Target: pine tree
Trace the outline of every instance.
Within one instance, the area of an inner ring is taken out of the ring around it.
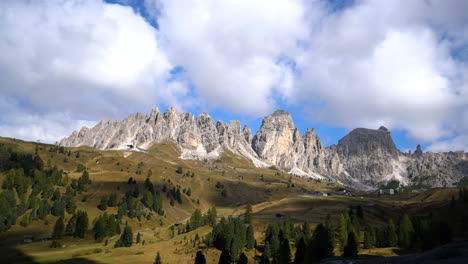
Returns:
[[[201,251],[197,251],[195,259],[195,264],[206,264],[206,259],[204,255]]]
[[[248,259],[246,255],[244,254],[246,253],[242,253],[240,256],[238,262],[237,260],[237,264],[248,264]]]
[[[188,231],[193,230],[203,225],[203,217],[200,209],[197,208],[194,212],[190,218],[190,228],[192,228]]]
[[[340,215],[339,224],[339,237],[341,248],[344,249],[348,240],[348,232],[349,234],[348,225],[348,221],[349,217],[347,213],[343,213]]]
[[[52,238],[54,239],[58,239],[62,237],[64,232],[64,226],[63,217],[59,217],[56,222],[53,231]]]
[[[117,194],[114,192],[112,192],[109,197],[108,202],[107,200],[107,204],[109,207],[113,207],[117,206]]]
[[[304,222],[302,229],[304,236],[305,240],[308,241],[312,236],[312,232],[309,224],[306,220],[306,222]]]
[[[350,258],[357,257],[358,251],[358,247],[355,234],[353,233],[355,232],[349,232],[348,236],[348,240],[345,247],[344,246],[344,251],[343,256],[346,257]]]
[[[306,257],[307,262],[314,262],[319,261],[325,258],[333,256],[333,241],[330,240],[330,236],[327,228],[321,223],[319,223],[314,231],[313,237],[311,241],[308,246]]]
[[[252,210],[253,212],[252,207],[250,203],[248,205],[247,203],[246,212],[245,210],[244,220],[246,224],[251,224],[252,218]]]
[[[387,246],[392,247],[393,247],[397,246],[398,242],[398,237],[396,231],[396,229],[394,223],[392,219],[390,219],[389,222],[387,229]]]
[[[268,257],[263,254],[260,258],[260,264],[270,264],[270,261]]]
[[[356,209],[356,215],[361,219],[363,219],[364,218],[363,209],[361,205],[358,205]]]
[[[247,227],[246,234],[246,249],[249,250],[253,248],[254,248],[255,245],[254,230],[251,224]]]
[[[296,249],[294,261],[294,264],[302,264],[305,258],[306,252],[306,248],[307,246],[304,237],[301,237],[297,244]]]
[[[108,205],[108,197],[109,196],[105,195],[101,197],[100,203],[97,207],[101,210],[106,210]]]
[[[277,263],[280,264],[288,264],[290,261],[291,256],[291,252],[290,243],[288,239],[286,238],[287,239],[283,239],[283,240],[280,247],[279,254],[277,257]]]
[[[216,224],[217,212],[215,207],[212,207],[212,208],[208,210],[207,215],[207,220],[208,224],[212,227]]]
[[[104,218],[101,216],[99,216],[95,222],[94,226],[93,228],[95,241],[100,242],[103,240],[106,235],[106,224]]]
[[[139,231],[137,234],[136,240],[136,244],[142,243],[141,242],[141,235]]]
[[[159,251],[158,251],[156,256],[154,264],[162,264],[161,256],[160,255]]]
[[[127,224],[124,229],[118,241],[116,242],[115,247],[131,247],[133,243],[133,233],[131,227]]]
[[[231,262],[231,255],[229,251],[227,250],[223,250],[220,256],[218,264],[230,264]]]
[[[406,214],[405,214],[402,219],[399,229],[399,243],[400,247],[407,249],[409,249],[412,245],[412,240],[414,231],[412,223],[408,215]]]
[[[78,211],[76,215],[77,215],[75,228],[73,236],[75,237],[84,238],[85,238],[86,232],[88,228],[88,216],[86,212],[84,211]]]
[[[376,243],[376,234],[375,229],[371,224],[367,224],[365,228],[364,239],[364,248],[366,249],[370,249],[375,247]]]

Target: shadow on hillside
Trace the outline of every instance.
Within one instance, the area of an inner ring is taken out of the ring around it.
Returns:
[[[40,262],[35,261],[33,257],[26,254],[22,251],[14,247],[10,247],[2,245],[0,245],[0,259],[2,264],[37,264]],[[99,262],[79,257],[74,258],[63,260],[48,262],[45,264],[99,264]]]

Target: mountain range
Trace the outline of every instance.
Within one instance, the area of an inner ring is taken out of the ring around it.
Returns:
[[[179,114],[173,107],[162,113],[158,108],[154,108],[148,116],[141,113],[131,114],[126,119],[101,121],[92,128],[84,127],[58,142],[60,146],[73,147],[85,145],[101,150],[123,150],[144,151],[154,144],[165,142],[172,142],[179,148],[181,159],[203,160],[208,159],[219,159],[223,152],[228,151],[249,160],[257,167],[273,167],[301,177],[309,177],[324,181],[336,182],[362,190],[372,190],[393,181],[397,181],[403,186],[411,186],[417,189],[454,186],[468,175],[468,154],[462,151],[438,153],[423,152],[419,144],[414,152],[404,153],[397,149],[387,128],[381,127],[377,129],[357,128],[345,136],[335,145],[324,147],[319,137],[315,134],[314,129],[307,129],[304,135],[295,126],[291,116],[288,112],[278,110],[263,119],[260,129],[253,136],[250,128],[246,124],[242,129],[240,121],[235,120],[227,123],[215,120],[205,112],[196,117],[190,113]]]

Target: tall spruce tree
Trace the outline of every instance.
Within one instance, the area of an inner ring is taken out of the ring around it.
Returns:
[[[156,255],[155,261],[154,264],[162,264],[161,255],[160,257],[160,252],[158,251]]]
[[[390,219],[388,225],[386,234],[387,238],[387,246],[392,247],[396,247],[398,244],[398,236],[396,232],[396,228],[394,223],[392,219]]]
[[[344,249],[343,256],[346,257],[350,258],[357,257],[358,251],[358,246],[354,232],[349,232],[348,236],[348,240]]]
[[[246,224],[251,224],[252,218],[252,211],[253,213],[252,207],[250,203],[248,203],[246,209],[244,217],[244,220]]]
[[[246,255],[244,254],[246,253],[242,253],[240,256],[238,262],[237,260],[237,264],[248,264],[248,259]]]
[[[105,238],[106,234],[106,224],[104,218],[101,216],[99,216],[95,222],[94,226],[93,228],[95,241],[100,242]]]
[[[136,240],[136,244],[142,243],[141,242],[141,235],[139,231],[137,234]]]
[[[407,214],[404,214],[404,215],[400,223],[399,230],[399,246],[403,248],[408,249],[412,246],[412,240],[414,231],[412,222]]]
[[[78,211],[76,215],[77,215],[76,219],[76,223],[74,233],[73,235],[74,237],[85,238],[86,232],[88,228],[88,222],[89,222],[87,213],[84,211]]]
[[[276,263],[281,264],[287,264],[290,262],[291,256],[291,251],[289,239],[285,238],[286,239],[283,239],[280,246],[279,253],[276,257],[277,260]]]
[[[247,227],[246,234],[246,249],[249,250],[254,248],[255,246],[254,230],[252,225],[250,225]]]
[[[116,242],[115,247],[131,247],[133,243],[133,233],[131,227],[127,224],[124,229],[118,241]]]
[[[206,264],[206,259],[203,253],[201,252],[203,251],[197,251],[194,264]]]
[[[376,234],[375,229],[372,224],[368,223],[365,228],[364,239],[364,248],[366,249],[370,249],[375,247],[376,243]]]
[[[59,217],[56,222],[53,231],[52,238],[55,239],[59,239],[63,236],[64,230],[64,226],[63,217]]]
[[[301,237],[297,244],[296,249],[294,260],[294,264],[302,264],[304,261],[306,253],[307,247],[304,237]]]
[[[342,249],[344,249],[348,240],[348,235],[350,230],[348,230],[348,225],[349,217],[348,213],[345,212],[340,215],[339,222],[339,238],[340,244]]]
[[[221,254],[219,259],[218,264],[230,264],[231,262],[231,256],[229,251],[227,250],[223,250]]]
[[[306,220],[306,222],[304,222],[302,229],[304,236],[305,240],[308,241],[312,236],[312,232],[309,224]]]

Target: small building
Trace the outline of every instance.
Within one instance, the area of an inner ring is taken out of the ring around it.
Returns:
[[[52,237],[50,236],[45,236],[40,239],[43,241],[47,241],[52,239]]]
[[[319,191],[320,192],[317,192],[313,195],[320,196],[328,196],[328,193]]]
[[[394,189],[390,188],[391,189],[379,189],[378,192],[379,195],[394,195],[395,193]]]
[[[339,191],[338,189],[337,195],[343,195],[347,196],[351,194],[345,189],[340,189]]]
[[[23,238],[23,243],[32,243],[34,239],[34,236],[30,235],[24,235]]]

